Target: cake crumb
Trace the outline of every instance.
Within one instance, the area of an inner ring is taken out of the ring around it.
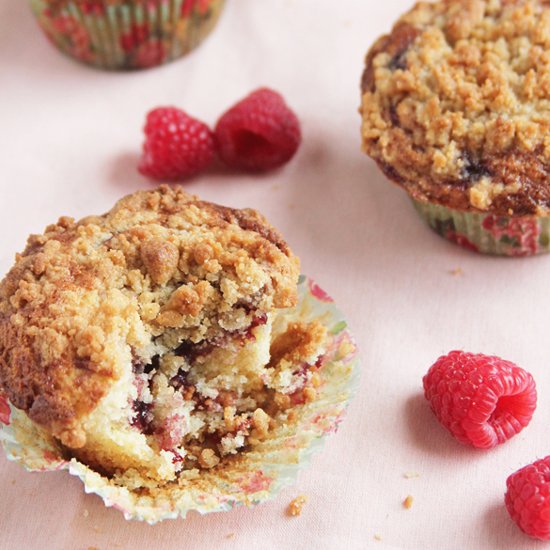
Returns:
[[[89,516],[89,511],[86,509],[84,509],[83,513],[83,517],[86,518]]]
[[[304,388],[303,393],[306,403],[310,403],[314,401],[316,399],[317,395],[317,391],[312,387],[308,387]]]
[[[231,539],[235,538],[236,534],[235,532],[230,532],[232,533],[228,533],[226,536],[227,539]]]
[[[289,503],[287,510],[288,515],[296,517],[301,515],[303,506],[307,502],[308,498],[304,495],[299,495]]]
[[[311,383],[314,388],[318,388],[321,386],[322,382],[322,380],[320,376],[317,372],[314,372],[311,377]]]
[[[289,411],[287,417],[288,422],[292,422],[296,421],[297,417],[297,412],[293,409]]]
[[[203,468],[208,469],[212,468],[219,464],[220,460],[216,453],[211,449],[207,448],[202,451],[199,457],[199,463]]]
[[[405,472],[403,475],[404,478],[409,479],[420,478],[420,474],[417,472],[412,471],[410,472]]]
[[[270,417],[263,409],[259,408],[254,411],[252,418],[252,423],[257,431],[261,439],[267,437],[269,430],[269,425]]]
[[[412,507],[413,501],[413,497],[410,495],[408,495],[404,500],[402,504],[403,504],[404,508],[409,509]]]
[[[449,273],[454,276],[460,276],[464,274],[464,272],[461,267],[458,267],[451,270],[449,270]]]
[[[381,541],[382,539],[381,535],[379,534],[374,534],[374,539],[377,541]]]

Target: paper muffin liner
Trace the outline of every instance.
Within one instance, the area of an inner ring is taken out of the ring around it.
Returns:
[[[485,254],[511,256],[528,256],[550,251],[550,218],[543,216],[499,216],[488,213],[469,212],[461,211],[430,203],[413,200],[413,204],[420,215],[436,233],[456,244],[473,251]]]
[[[192,510],[203,514],[229,510],[239,505],[251,506],[272,498],[284,487],[294,482],[300,469],[307,465],[312,455],[321,448],[326,436],[337,430],[350,400],[358,389],[359,377],[356,346],[342,315],[328,295],[311,279],[301,276],[299,283],[299,305],[287,313],[287,320],[311,321],[317,318],[329,331],[329,344],[320,368],[323,382],[314,401],[294,407],[295,421],[275,428],[267,439],[211,470],[202,470],[199,474],[181,473],[177,481],[163,485],[146,496],[128,486],[121,486],[74,459],[66,460],[53,440],[16,408],[0,395],[0,438],[8,458],[21,464],[29,471],[50,471],[67,470],[82,480],[86,493],[95,493],[102,498],[106,506],[120,510],[127,519],[143,520],[152,524],[164,519],[182,517]]]
[[[33,11],[41,27],[50,41],[64,53],[84,63],[106,69],[141,69],[159,65],[180,57],[195,48],[210,32],[215,25],[223,7],[225,0],[30,0]]]

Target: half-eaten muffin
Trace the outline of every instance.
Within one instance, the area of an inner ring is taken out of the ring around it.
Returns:
[[[317,367],[327,345],[326,329],[318,322],[293,322],[274,335],[271,328],[279,313],[296,305],[299,262],[277,231],[257,211],[227,208],[199,200],[178,188],[165,187],[124,197],[109,213],[76,221],[63,217],[41,235],[31,235],[26,248],[0,286],[0,387],[12,403],[58,443],[66,457],[74,457],[106,476],[123,475],[130,471],[159,482],[174,480],[186,469],[210,469],[267,437],[278,413],[311,399],[318,381]]]

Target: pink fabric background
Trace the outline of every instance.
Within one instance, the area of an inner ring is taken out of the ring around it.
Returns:
[[[303,271],[315,277],[346,313],[362,352],[362,386],[338,434],[329,438],[324,450],[300,476],[298,482],[270,503],[251,509],[167,522],[154,526],[125,521],[118,512],[105,508],[99,498],[83,494],[81,483],[66,473],[29,474],[0,455],[0,549],[107,549],[240,548],[353,549],[357,548],[452,549],[478,548],[521,549],[542,547],[521,534],[507,517],[502,503],[506,477],[517,468],[549,453],[550,353],[548,339],[550,257],[514,260],[480,257],[449,244],[430,232],[417,218],[405,194],[389,184],[359,149],[358,85],[365,49],[410,4],[410,0],[230,0],[216,32],[196,53],[183,60],[149,72],[109,74],[85,68],[62,57],[42,38],[24,0],[0,0],[0,272],[5,272],[30,232],[38,232],[63,213],[78,217],[107,210],[123,194],[150,186],[135,170],[145,112],[156,105],[177,104],[212,124],[226,107],[255,87],[266,84],[282,92],[303,121],[304,143],[294,161],[283,170],[259,178],[215,172],[201,176],[186,187],[205,198],[235,206],[257,206],[283,232],[303,261]],[[437,425],[420,393],[422,375],[439,355],[455,348],[499,354],[529,369],[537,380],[541,399],[532,424],[513,440],[491,452],[477,452],[458,445]],[[302,492],[311,498],[299,518],[289,518],[283,512],[291,499]],[[408,511],[400,503],[410,493],[415,499]],[[420,478],[405,479],[405,472],[419,472]],[[460,267],[464,274],[454,276],[449,272]]]

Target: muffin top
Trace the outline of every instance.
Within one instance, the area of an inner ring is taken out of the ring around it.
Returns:
[[[232,209],[202,201],[178,188],[162,186],[156,190],[136,193],[121,200],[106,215],[87,217],[77,222],[65,217],[47,228],[44,234],[31,236],[25,249],[0,285],[0,387],[15,406],[28,412],[29,418],[46,427],[67,446],[77,447],[84,442],[79,420],[94,408],[110,387],[133,364],[150,360],[159,341],[166,337],[200,342],[248,326],[256,314],[296,305],[299,262],[277,231],[256,211]]]
[[[362,81],[362,138],[364,151],[373,158],[388,177],[406,189],[413,198],[467,211],[488,211],[501,215],[548,215],[550,207],[550,4],[547,0],[443,0],[434,3],[420,2],[398,21],[390,34],[380,38],[368,53]]]

